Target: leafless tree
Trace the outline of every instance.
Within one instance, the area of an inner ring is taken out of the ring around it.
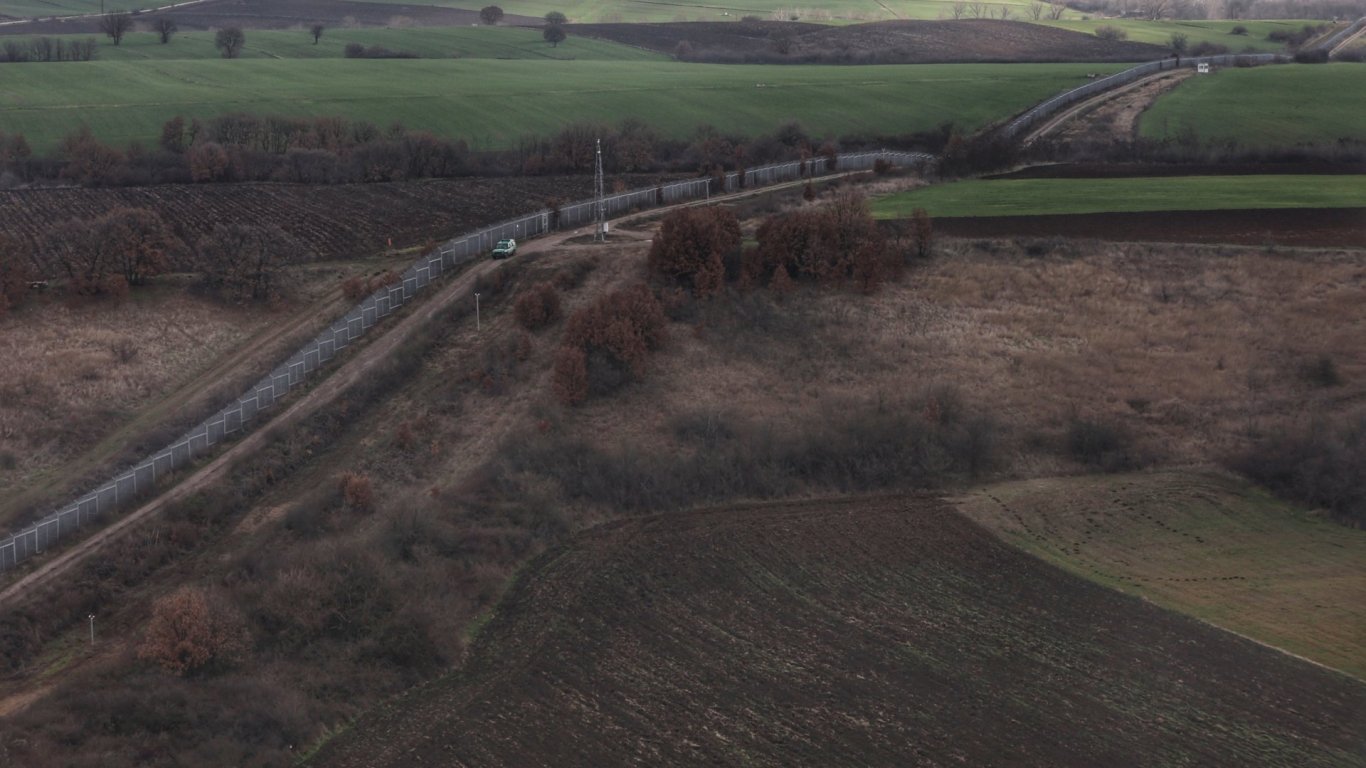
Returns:
[[[1048,13],[1048,18],[1051,20],[1060,20],[1065,12],[1066,10],[1066,5],[1060,2],[1054,2],[1049,4]]]
[[[117,12],[104,15],[100,20],[100,30],[113,39],[115,46],[119,45],[126,34],[133,26],[133,16],[126,12]]]
[[[953,19],[958,20],[962,19],[966,13],[967,7],[966,2],[956,2],[951,6],[951,11]]]
[[[245,43],[245,36],[243,30],[238,27],[225,27],[217,32],[215,39],[215,45],[221,51],[224,58],[232,59],[237,57]]]
[[[1009,20],[1012,13],[1011,7],[1006,5],[1002,5],[998,7],[999,19],[1003,21]]]
[[[325,26],[321,23],[313,23],[310,28],[310,33],[313,39],[313,44],[317,45],[322,35],[325,30]]]
[[[1044,8],[1044,4],[1040,2],[1034,2],[1029,5],[1026,12],[1030,19],[1034,21],[1040,20],[1043,15]]]
[[[968,4],[968,11],[970,16],[975,19],[982,19],[988,11],[987,6],[981,2],[973,2]]]
[[[1172,0],[1143,0],[1141,10],[1145,18],[1152,20],[1159,20],[1172,14]]]
[[[173,18],[165,16],[159,16],[152,23],[152,28],[159,36],[161,44],[167,44],[174,33],[178,31],[178,27],[176,22]]]

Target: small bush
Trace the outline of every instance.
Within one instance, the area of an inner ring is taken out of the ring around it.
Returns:
[[[1229,34],[1239,36],[1245,36],[1249,34],[1248,28],[1244,25],[1239,24],[1232,27],[1230,30]]]
[[[1359,527],[1366,526],[1366,413],[1359,414],[1332,424],[1316,421],[1295,429],[1283,429],[1266,435],[1229,462],[1231,467],[1285,497],[1323,507],[1335,517]]]
[[[1095,28],[1094,34],[1099,38],[1110,41],[1121,41],[1127,39],[1127,32],[1120,28],[1109,25],[1101,25]]]
[[[1306,51],[1299,51],[1294,54],[1294,62],[1305,64],[1323,64],[1329,62],[1329,52],[1325,49],[1315,49]]]
[[[739,249],[741,242],[740,226],[733,211],[717,206],[698,208],[683,208],[666,215],[649,253],[648,262],[651,273],[667,284],[684,288],[700,298],[719,292],[725,280],[725,258]]]
[[[1091,468],[1107,472],[1118,472],[1138,468],[1145,463],[1137,452],[1134,440],[1127,430],[1111,424],[1075,418],[1069,425],[1066,434],[1066,446],[1068,454],[1074,459]]]
[[[540,282],[520,296],[515,303],[514,312],[517,320],[526,330],[535,331],[548,326],[559,320],[561,316],[561,305],[558,292],[551,282]]]
[[[565,404],[575,404],[590,395],[605,394],[640,374],[647,354],[663,345],[666,335],[667,318],[659,301],[644,284],[636,285],[604,296],[596,303],[578,311],[567,320],[562,349],[556,360],[553,383],[557,397]]]
[[[1324,355],[1319,357],[1315,360],[1302,366],[1300,372],[1301,377],[1308,383],[1316,387],[1329,388],[1343,385],[1343,380],[1334,360],[1328,356]]]
[[[368,475],[354,472],[348,472],[343,474],[339,482],[339,487],[344,503],[350,508],[361,511],[369,511],[373,509],[374,495],[372,483]]]

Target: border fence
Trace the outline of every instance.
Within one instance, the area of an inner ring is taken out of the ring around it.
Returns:
[[[1350,37],[1356,34],[1366,26],[1366,17],[1362,17],[1346,27],[1340,30],[1313,47],[1317,49],[1327,50],[1330,55]]]
[[[21,562],[52,547],[57,541],[151,491],[159,481],[235,434],[246,431],[259,416],[386,317],[413,299],[421,290],[447,272],[487,254],[500,238],[528,238],[594,222],[597,200],[588,200],[550,209],[545,209],[452,238],[416,260],[397,280],[371,294],[305,344],[237,398],[157,452],[55,512],[0,541],[0,572],[15,568]],[[604,220],[637,210],[708,198],[711,194],[766,186],[839,172],[871,170],[879,160],[902,166],[928,164],[935,159],[926,153],[881,151],[824,156],[758,167],[720,177],[685,180],[603,197]]]
[[[998,130],[998,136],[1008,139],[1016,139],[1024,131],[1064,109],[1100,93],[1135,82],[1152,74],[1205,63],[1215,66],[1248,66],[1290,61],[1289,57],[1279,54],[1227,54],[1197,57],[1186,57],[1166,59],[1145,63],[1106,77],[1098,79],[1074,89],[1064,92],[1036,105],[1014,119]]]

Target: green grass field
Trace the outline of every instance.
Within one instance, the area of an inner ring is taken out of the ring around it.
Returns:
[[[102,9],[111,10],[115,8],[131,11],[168,5],[178,0],[111,0],[102,4],[100,0],[2,0],[0,4],[0,15],[19,17],[35,17],[64,16],[100,13]]]
[[[871,207],[878,218],[903,218],[917,208],[923,208],[935,217],[1032,215],[1179,210],[1211,210],[1281,208],[1366,207],[1366,175],[1255,175],[1089,179],[1024,179],[970,180],[924,187],[875,200]]]
[[[1192,135],[1202,141],[1232,141],[1244,146],[1274,146],[1333,143],[1343,139],[1366,142],[1366,66],[1349,62],[1324,65],[1296,65],[1222,70],[1212,76],[1190,78],[1179,87],[1159,97],[1140,120],[1140,135],[1149,139],[1180,138]]]
[[[539,30],[508,27],[426,27],[400,29],[378,28],[350,28],[328,29],[316,46],[307,30],[248,30],[241,58],[302,59],[343,58],[345,45],[353,42],[368,46],[380,45],[391,50],[412,52],[423,58],[540,59],[564,60],[665,61],[668,56],[617,43],[573,35],[556,47],[546,43]],[[157,35],[150,32],[130,32],[118,47],[100,35],[97,61],[118,61],[220,59],[222,54],[214,47],[214,32],[193,30],[176,33],[168,44],[161,44]],[[92,37],[88,35],[57,36],[69,40]]]
[[[544,135],[576,121],[617,122],[627,117],[641,118],[672,137],[688,137],[700,123],[743,134],[766,133],[793,119],[815,134],[888,134],[930,129],[950,120],[969,130],[1008,115],[1085,79],[1086,71],[1115,71],[1123,65],[918,65],[862,67],[696,65],[667,62],[638,62],[629,67],[606,61],[564,61],[550,67],[539,61],[443,60],[254,60],[157,61],[6,65],[0,87],[0,132],[24,133],[36,151],[45,151],[83,122],[101,139],[120,145],[131,140],[153,143],[165,121],[177,115],[202,118],[233,111],[293,115],[340,115],[386,126],[394,122],[467,140],[476,148],[504,148],[529,135]]]
[[[1075,573],[1366,679],[1366,532],[1331,523],[1224,475],[1186,471],[1170,471],[1152,474],[1045,479],[994,486],[960,499],[959,508],[1015,545]]]
[[[1298,20],[1170,20],[1154,21],[1135,19],[1069,19],[1071,20],[1039,22],[1066,29],[1093,34],[1098,26],[1116,27],[1126,32],[1128,41],[1168,46],[1173,34],[1185,34],[1191,47],[1206,42],[1226,46],[1230,52],[1238,53],[1250,48],[1257,52],[1279,52],[1284,50],[1284,44],[1267,40],[1268,34],[1273,31],[1298,31],[1306,24],[1321,23]],[[1247,28],[1248,35],[1232,35],[1229,30],[1240,25]]]

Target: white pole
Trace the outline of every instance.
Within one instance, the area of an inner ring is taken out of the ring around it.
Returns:
[[[480,332],[482,327],[481,323],[480,312],[480,307],[479,303],[480,293],[476,292],[474,295],[476,299],[476,312],[477,332]]]
[[[89,614],[90,638],[90,642],[93,647],[95,640],[95,631],[94,626],[95,614]]]

